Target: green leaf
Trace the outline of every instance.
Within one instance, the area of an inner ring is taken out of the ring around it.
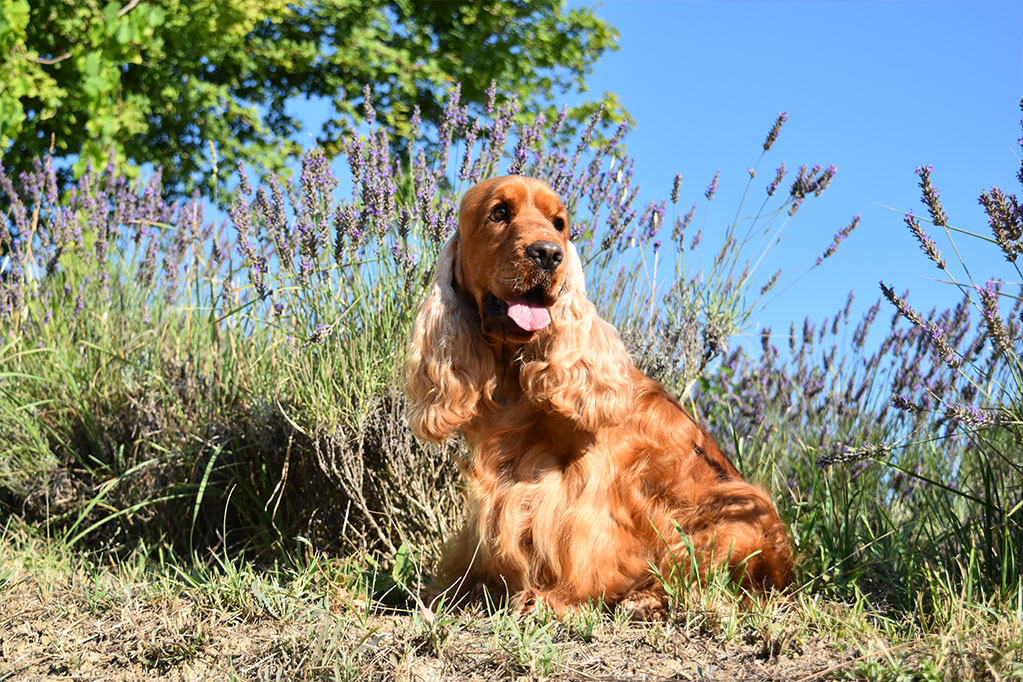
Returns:
[[[164,22],[166,14],[163,8],[158,6],[148,7],[147,23],[151,28],[159,28]]]
[[[86,54],[84,61],[83,72],[87,78],[95,78],[99,75],[101,68],[102,55],[101,52],[94,50]]]
[[[407,542],[403,542],[397,550],[392,568],[390,574],[395,584],[403,588],[408,584],[408,579],[414,572],[415,563],[411,548]]]
[[[211,453],[203,474],[196,493],[192,511],[191,528],[192,533],[194,533],[195,525],[198,518],[199,511],[208,483],[210,475],[220,454],[222,447],[218,444]]]
[[[130,22],[126,21],[121,21],[117,31],[116,38],[117,42],[122,45],[130,43],[134,38],[134,34],[135,32]]]
[[[104,90],[104,82],[99,76],[88,76],[82,83],[82,91],[91,98],[97,98]]]
[[[27,0],[14,0],[13,2],[7,1],[0,8],[0,37],[9,32],[18,34],[23,33],[29,21],[29,15],[30,9]]]
[[[107,25],[107,34],[111,35],[118,20],[118,14],[121,8],[120,4],[117,2],[111,2],[105,6],[102,13],[104,21]]]

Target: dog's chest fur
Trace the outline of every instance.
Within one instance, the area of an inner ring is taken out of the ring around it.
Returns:
[[[650,519],[657,502],[642,492],[641,473],[622,459],[628,448],[613,428],[580,437],[572,423],[534,409],[506,410],[487,419],[467,435],[473,452],[465,472],[471,509],[471,525],[479,542],[480,564],[485,582],[514,591],[529,588],[543,590],[556,585],[566,598],[617,598],[646,576],[648,567],[642,556],[652,555],[657,537]]]

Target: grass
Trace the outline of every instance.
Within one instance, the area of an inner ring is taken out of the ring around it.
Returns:
[[[230,216],[206,223],[199,200],[170,204],[160,198],[159,182],[131,185],[116,168],[93,171],[60,192],[49,160],[16,184],[0,176],[6,214],[0,236],[0,553],[0,678],[226,679],[765,678],[1000,679],[1023,677],[1023,497],[1019,297],[1008,283],[981,286],[943,260],[959,304],[922,314],[893,292],[886,312],[897,313],[876,347],[866,341],[884,300],[853,321],[847,304],[827,319],[761,335],[761,347],[726,351],[726,338],[744,329],[777,283],[793,287],[805,271],[768,275],[771,251],[833,177],[832,169],[802,167],[789,188],[759,201],[752,173],[746,192],[758,209],[740,208],[719,242],[698,236],[713,217],[712,190],[700,188],[703,219],[678,206],[684,188],[639,210],[619,135],[602,144],[565,145],[540,123],[513,154],[527,174],[548,179],[575,210],[575,240],[586,257],[590,285],[604,292],[602,311],[622,332],[639,364],[686,400],[747,476],[773,491],[800,555],[794,591],[786,597],[750,603],[720,574],[694,587],[685,567],[662,579],[672,598],[665,621],[641,625],[591,604],[559,620],[542,611],[516,618],[501,598],[467,610],[416,598],[443,541],[459,523],[458,443],[427,447],[410,437],[398,383],[408,325],[439,245],[453,227],[455,198],[482,168],[498,167],[506,117],[498,114],[472,145],[454,149],[461,172],[410,143],[404,156],[376,132],[347,144],[352,195],[343,200],[321,154],[309,154],[296,184],[266,179],[253,188],[241,168],[237,187],[223,188]],[[996,245],[1010,256],[1017,249],[1004,194],[989,194]],[[468,122],[454,97],[440,129],[452,131]],[[937,200],[928,172],[920,176],[925,202]],[[824,261],[855,225],[854,220],[822,252]],[[960,234],[930,205],[949,240]]]
[[[384,606],[357,557],[342,558],[313,553],[291,566],[261,567],[240,557],[211,562],[190,560],[142,547],[115,559],[101,559],[39,535],[37,529],[8,523],[0,552],[0,615],[7,625],[0,679],[79,678],[146,679],[303,679],[316,680],[549,678],[570,679],[691,676],[712,679],[826,679],[845,677],[876,679],[1008,679],[1023,674],[1023,603],[1006,613],[1001,605],[950,594],[946,607],[955,617],[931,628],[876,612],[864,599],[848,604],[803,591],[786,601],[745,608],[725,590],[673,608],[670,619],[655,624],[633,623],[621,613],[606,614],[587,606],[560,621],[543,612],[519,618],[500,608],[427,613],[408,605]]]

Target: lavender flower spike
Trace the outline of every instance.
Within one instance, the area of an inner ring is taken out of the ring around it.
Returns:
[[[891,399],[892,406],[900,410],[918,413],[926,411],[926,408],[920,405],[903,395],[899,394],[894,394]]]
[[[1014,195],[1005,193],[997,187],[992,187],[990,191],[982,191],[979,201],[988,215],[991,228],[996,241],[1003,252],[1007,261],[1015,262],[1018,254],[1023,252],[1023,209]]]
[[[1012,349],[1009,334],[1001,317],[998,310],[998,290],[994,281],[988,281],[984,287],[976,287],[981,302],[982,314],[985,324],[998,352],[1008,355]]]
[[[924,323],[922,319],[916,311],[912,309],[904,299],[895,294],[893,288],[887,287],[883,281],[879,283],[883,294],[888,301],[894,305],[899,312],[901,314],[915,326],[923,327]]]
[[[782,126],[787,121],[787,112],[783,111],[779,113],[777,118],[769,132],[763,146],[764,151],[769,151],[776,140]]]
[[[931,182],[930,175],[933,170],[932,166],[927,166],[921,165],[916,169],[916,173],[920,178],[919,186],[923,194],[922,201],[928,208],[934,224],[938,226],[943,227],[947,225],[947,216],[940,201],[940,194]]]
[[[857,214],[853,218],[849,224],[841,229],[834,237],[832,242],[822,255],[817,259],[816,264],[820,266],[823,260],[831,256],[836,252],[839,245],[859,224],[861,216]]]
[[[705,191],[705,196],[708,201],[712,199],[717,190],[718,186],[719,177],[721,172],[719,168],[712,180],[708,185]]]
[[[1003,422],[1001,415],[992,410],[978,408],[977,406],[960,403],[955,403],[947,408],[945,412],[946,417],[965,426],[979,428],[983,428],[997,426]]]
[[[878,459],[890,453],[889,448],[883,444],[876,445],[872,444],[867,444],[854,448],[848,445],[839,443],[832,446],[831,451],[821,455],[817,459],[816,463],[819,468],[825,468],[837,463],[844,463],[849,464],[868,459]]]
[[[783,161],[776,171],[776,175],[772,182],[767,186],[766,190],[769,197],[773,195],[779,186],[786,173],[786,169]]]
[[[904,221],[914,235],[920,243],[922,249],[929,258],[942,270],[946,270],[946,262],[942,257],[940,252],[936,244],[923,229],[915,218],[911,209],[904,218]]]
[[[924,328],[928,335],[938,354],[947,365],[953,369],[958,369],[962,364],[962,360],[959,354],[951,344],[948,339],[943,328],[934,322],[928,322]]]
[[[782,272],[782,269],[777,270],[761,288],[760,292],[762,296],[766,294],[770,289],[772,289],[777,282]]]
[[[372,88],[368,84],[364,86],[363,93],[363,107],[364,117],[367,123],[371,126],[375,123],[376,113],[372,103]]]

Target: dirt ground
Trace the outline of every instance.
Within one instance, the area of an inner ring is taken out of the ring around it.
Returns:
[[[820,641],[809,645],[786,640],[785,635],[744,634],[727,639],[720,633],[688,632],[679,624],[625,623],[606,616],[583,634],[556,621],[539,626],[497,625],[494,617],[467,618],[430,630],[410,614],[325,609],[315,616],[305,612],[258,613],[197,603],[181,596],[141,600],[117,588],[105,594],[70,583],[43,588],[26,575],[0,591],[0,680],[107,680],[114,682],[149,680],[402,680],[406,681],[523,679],[590,680],[785,680],[789,682],[828,678],[848,673],[860,652]]]

